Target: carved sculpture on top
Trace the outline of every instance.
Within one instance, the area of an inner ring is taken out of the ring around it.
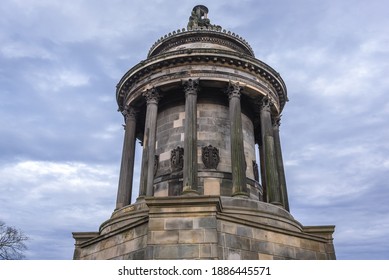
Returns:
[[[219,31],[221,31],[221,26],[217,25],[212,25],[209,20],[207,16],[208,12],[208,8],[202,5],[198,5],[193,8],[190,18],[189,16],[189,21],[187,27],[188,31],[195,28],[204,27],[208,29],[210,28],[214,28]]]

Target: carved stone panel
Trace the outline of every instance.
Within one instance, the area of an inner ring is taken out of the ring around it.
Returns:
[[[220,158],[219,154],[219,150],[211,145],[204,147],[202,147],[202,159],[204,166],[208,169],[217,169],[218,163],[219,165]]]
[[[171,163],[171,167],[172,171],[178,171],[183,169],[183,165],[184,161],[183,157],[184,153],[184,148],[178,146],[178,147],[172,150],[171,153],[171,157],[170,159]]]

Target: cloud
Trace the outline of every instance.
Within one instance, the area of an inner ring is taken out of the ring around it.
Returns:
[[[0,171],[0,193],[7,194],[7,198],[2,195],[0,212],[2,218],[10,224],[16,224],[31,238],[30,247],[37,249],[43,244],[39,254],[33,252],[29,253],[29,258],[38,258],[53,259],[72,258],[73,242],[70,232],[81,229],[93,231],[97,230],[100,223],[109,218],[115,206],[115,196],[117,188],[118,168],[111,165],[86,164],[78,162],[54,162],[32,161],[22,161],[9,164],[2,164]]]
[[[49,92],[53,93],[71,87],[80,87],[88,85],[90,81],[90,78],[88,74],[79,71],[75,69],[57,69],[57,68],[53,70],[39,69],[39,71],[35,71],[27,73],[25,79],[35,88],[37,92],[41,93]]]
[[[0,47],[0,52],[3,57],[10,59],[32,58],[47,59],[49,60],[54,59],[54,55],[51,53],[46,49],[38,45],[27,45],[21,42],[14,41],[12,42],[3,42],[1,46]]]

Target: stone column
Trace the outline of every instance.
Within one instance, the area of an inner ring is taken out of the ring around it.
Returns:
[[[270,108],[271,102],[268,97],[263,97],[261,111],[260,116],[261,122],[262,144],[262,155],[264,158],[264,167],[266,180],[267,202],[277,205],[282,206],[282,202],[281,193],[279,185],[279,179],[277,165],[273,132],[271,116],[271,110]]]
[[[230,129],[231,157],[232,179],[233,183],[232,196],[241,196],[248,197],[246,179],[246,165],[244,152],[243,133],[242,127],[241,108],[240,97],[242,88],[238,83],[234,83],[230,81],[227,91],[229,98],[229,107]]]
[[[279,177],[279,181],[281,193],[282,201],[284,208],[288,211],[290,211],[289,206],[287,191],[285,174],[282,155],[281,145],[279,131],[281,116],[278,116],[274,118],[273,127],[273,132],[275,148],[275,151],[277,163],[277,168]]]
[[[264,146],[261,139],[260,141],[262,142],[258,144],[259,152],[260,164],[261,182],[263,192],[262,197],[263,198],[262,201],[264,202],[268,202],[267,199],[267,193],[266,176],[265,165]]]
[[[124,127],[125,129],[125,133],[123,147],[122,158],[120,172],[119,182],[116,205],[116,209],[118,209],[130,204],[131,204],[131,200],[133,179],[134,164],[135,156],[135,145],[136,139],[135,135],[136,131],[136,112],[134,108],[126,106],[122,113],[124,117],[125,123]]]
[[[153,194],[154,167],[155,163],[156,130],[157,116],[158,108],[158,104],[160,97],[157,88],[151,88],[144,92],[143,95],[145,97],[147,104],[145,126],[144,131],[143,148],[142,161],[140,183],[139,196],[138,200],[146,196],[152,196]]]
[[[185,95],[185,112],[184,135],[184,152],[183,175],[183,194],[186,195],[194,194],[198,194],[198,182],[197,173],[198,167],[197,144],[197,93],[199,89],[199,79],[194,80],[190,79],[182,82],[184,87]]]

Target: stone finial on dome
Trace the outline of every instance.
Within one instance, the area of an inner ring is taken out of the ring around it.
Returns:
[[[196,5],[192,10],[190,18],[189,16],[189,21],[187,27],[188,31],[189,30],[201,27],[210,28],[214,27],[218,30],[221,30],[221,26],[211,24],[209,19],[208,18],[208,9],[206,6],[202,5]]]

